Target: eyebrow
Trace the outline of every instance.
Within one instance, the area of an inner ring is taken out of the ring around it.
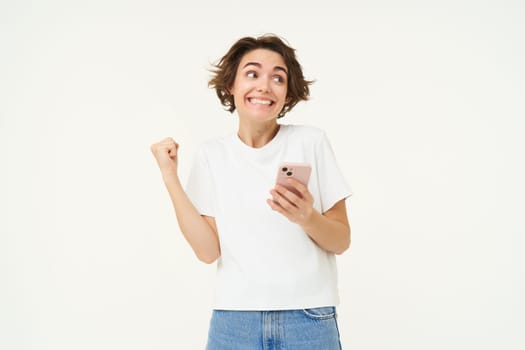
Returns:
[[[243,69],[250,65],[253,65],[259,68],[262,68],[262,65],[260,63],[256,62],[247,62],[243,67]],[[274,70],[278,70],[283,71],[287,76],[288,74],[288,73],[286,69],[284,67],[280,66],[276,66],[272,69]]]

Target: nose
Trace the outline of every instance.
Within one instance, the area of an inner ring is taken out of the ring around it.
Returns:
[[[257,87],[257,91],[260,92],[268,92],[270,88],[269,85],[269,79],[267,78],[263,78],[263,77],[259,79]]]

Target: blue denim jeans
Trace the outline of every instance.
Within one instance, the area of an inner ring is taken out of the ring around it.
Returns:
[[[339,331],[337,324],[335,307],[321,307],[317,308],[298,310],[258,311],[236,311],[214,310],[211,319],[207,345],[206,350],[341,350]]]

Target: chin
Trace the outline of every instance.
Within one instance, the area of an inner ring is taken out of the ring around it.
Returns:
[[[271,121],[277,119],[278,115],[278,112],[272,111],[238,111],[239,118],[243,118],[259,122],[266,122]]]
[[[269,122],[277,119],[278,114],[273,115],[264,114],[266,115],[248,115],[247,117],[251,120],[259,122]]]

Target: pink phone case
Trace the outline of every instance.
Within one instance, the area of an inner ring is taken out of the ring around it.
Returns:
[[[279,165],[277,176],[277,183],[282,185],[291,191],[299,195],[297,191],[287,183],[286,179],[291,177],[295,179],[303,184],[307,186],[309,179],[311,171],[311,166],[306,163],[296,163],[284,162]]]

